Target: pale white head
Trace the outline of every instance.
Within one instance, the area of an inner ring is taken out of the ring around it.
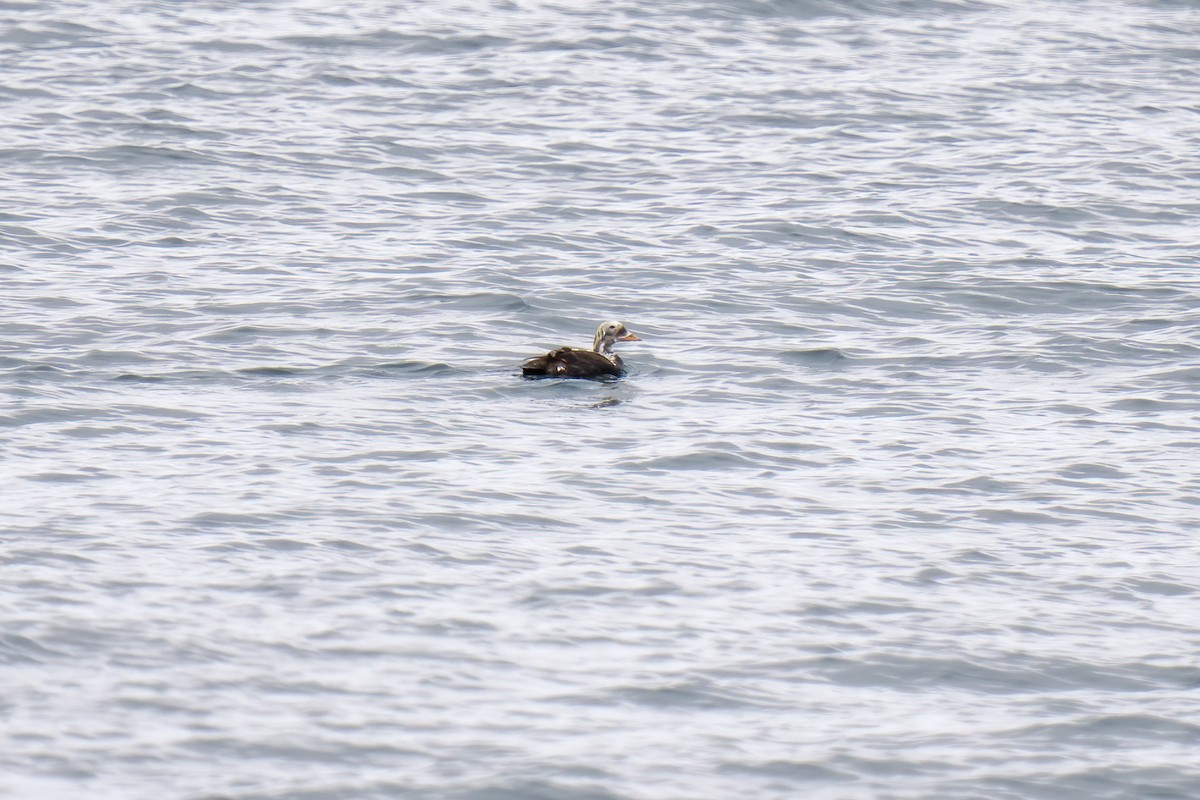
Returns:
[[[627,330],[626,326],[622,323],[617,321],[607,321],[600,324],[596,331],[593,346],[595,352],[607,355],[611,353],[613,344],[617,342],[628,341],[640,341],[640,337]]]

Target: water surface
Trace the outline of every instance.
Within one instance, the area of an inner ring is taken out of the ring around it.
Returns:
[[[1186,798],[1200,797],[1196,521],[1200,503],[1200,283],[1195,279],[1200,9],[1181,2],[678,0],[674,2],[80,2],[0,4],[0,307],[0,464],[4,479],[0,598],[0,795],[12,798],[561,800]],[[619,383],[521,380],[519,361],[560,344],[586,345],[600,319],[622,319],[645,340],[622,348],[631,375]]]

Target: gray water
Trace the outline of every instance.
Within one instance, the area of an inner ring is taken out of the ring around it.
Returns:
[[[1200,7],[1186,2],[763,0],[385,2],[81,0],[0,4],[0,465],[0,794],[3,798],[557,800],[1200,798],[1200,467],[1200,224]],[[621,346],[630,374],[621,382],[522,381],[520,360],[562,344],[587,345],[599,320],[623,319],[644,341]]]

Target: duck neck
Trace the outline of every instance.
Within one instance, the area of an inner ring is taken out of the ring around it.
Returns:
[[[613,340],[605,337],[597,337],[594,343],[593,351],[603,356],[611,362],[619,365],[619,359],[613,351]]]

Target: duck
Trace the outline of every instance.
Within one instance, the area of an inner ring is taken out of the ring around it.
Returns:
[[[616,342],[641,341],[640,337],[629,331],[623,323],[616,321],[601,322],[596,331],[591,351],[563,346],[544,355],[528,359],[522,365],[523,376],[529,378],[553,377],[594,379],[611,377],[616,378],[624,374],[624,366],[620,357],[611,350]]]

